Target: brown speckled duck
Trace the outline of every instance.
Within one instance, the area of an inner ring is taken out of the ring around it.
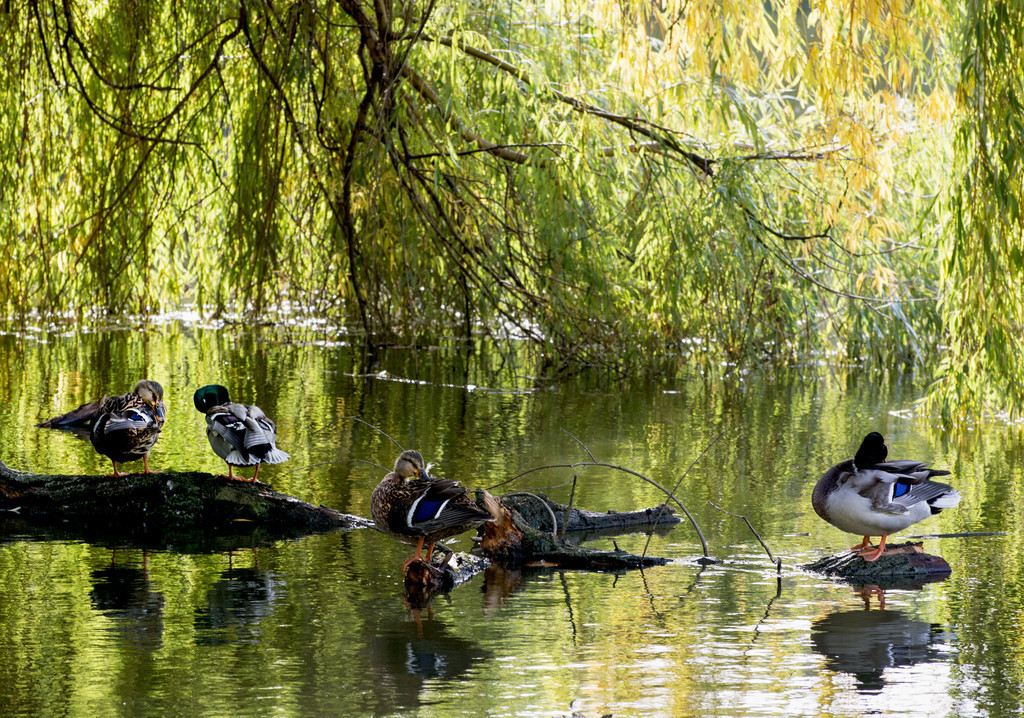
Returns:
[[[931,480],[932,476],[949,475],[948,471],[928,468],[926,463],[911,460],[885,461],[888,451],[881,433],[872,432],[865,437],[854,458],[846,460],[828,469],[815,486],[812,496],[812,505],[817,514],[827,522],[846,532],[863,536],[862,542],[854,547],[866,561],[874,561],[884,552],[887,536],[904,529],[944,509],[957,506],[961,495],[949,485]],[[870,536],[881,536],[877,549],[870,546]]]
[[[148,454],[158,439],[166,417],[166,408],[163,402],[163,389],[159,383],[149,380],[140,380],[131,393],[105,398],[100,404],[92,420],[90,431],[90,439],[97,452],[110,458],[113,464],[113,476],[124,476],[128,474],[118,472],[118,464],[143,459],[145,473],[150,473],[148,465]]]
[[[477,505],[468,494],[468,490],[453,480],[434,478],[429,476],[421,454],[415,450],[406,450],[397,458],[393,472],[388,473],[371,494],[371,512],[376,525],[385,533],[402,542],[416,545],[415,555],[404,563],[403,572],[415,561],[424,560],[421,554],[424,543],[427,544],[426,562],[430,562],[435,542],[469,530],[486,521],[494,520],[490,513]]]

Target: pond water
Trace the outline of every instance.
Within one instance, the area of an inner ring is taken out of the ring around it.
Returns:
[[[144,376],[165,386],[169,421],[150,458],[153,469],[225,470],[206,442],[203,419],[192,406],[191,393],[205,383],[224,383],[235,399],[258,404],[279,423],[279,443],[293,458],[259,473],[279,491],[365,517],[371,490],[390,466],[398,452],[389,439],[347,416],[361,417],[437,464],[434,472],[472,486],[493,486],[530,468],[587,460],[579,439],[595,457],[678,487],[720,564],[701,567],[699,540],[685,522],[653,536],[648,552],[673,559],[667,566],[616,574],[533,567],[513,574],[491,569],[420,612],[404,605],[400,566],[412,550],[372,530],[339,531],[288,539],[242,533],[234,547],[139,546],[123,539],[77,535],[74,526],[40,529],[9,513],[0,513],[0,703],[6,716],[314,716],[363,715],[624,716],[1013,715],[1024,709],[1021,448],[1016,432],[997,425],[944,432],[906,413],[923,389],[913,377],[810,368],[776,381],[701,379],[660,384],[604,383],[584,376],[552,385],[495,378],[502,357],[484,350],[397,347],[372,360],[312,329],[228,328],[169,321],[166,325],[91,333],[30,332],[0,336],[0,459],[14,468],[49,473],[106,473],[110,464],[72,434],[33,428],[32,424],[108,393],[123,393]],[[822,522],[809,507],[812,485],[828,466],[851,455],[865,432],[883,431],[893,458],[921,458],[951,470],[962,504],[906,531],[904,535],[999,532],[995,535],[925,538],[925,548],[949,561],[953,574],[943,581],[877,595],[803,571],[799,566],[857,541]],[[662,501],[656,488],[620,472],[588,467],[576,492],[576,505],[596,510],[644,508]],[[568,497],[568,469],[531,472],[501,490],[543,491],[564,502]],[[744,523],[715,509],[708,502],[747,517],[782,563],[781,577]],[[646,534],[615,536],[618,547],[640,553]],[[450,542],[457,551],[473,545],[464,535]],[[612,548],[612,538],[591,545]]]

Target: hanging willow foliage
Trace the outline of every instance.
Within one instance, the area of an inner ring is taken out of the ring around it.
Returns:
[[[480,3],[400,0],[208,3],[34,1],[0,16],[1,190],[0,301],[9,313],[144,313],[194,303],[207,312],[241,312],[254,317],[295,310],[340,318],[374,342],[419,335],[488,333],[532,339],[555,367],[585,363],[666,369],[710,360],[748,367],[801,358],[920,363],[946,341],[944,316],[956,314],[956,290],[939,306],[940,269],[950,287],[967,292],[980,260],[969,244],[978,223],[969,219],[950,258],[944,229],[962,208],[938,200],[952,165],[953,108],[947,39],[959,21],[940,2],[748,3],[664,0],[659,4],[588,1]],[[968,153],[977,127],[962,123],[960,153]]]

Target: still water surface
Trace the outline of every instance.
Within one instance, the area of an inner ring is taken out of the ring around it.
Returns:
[[[557,384],[495,379],[496,355],[426,348],[396,348],[372,361],[312,330],[213,328],[172,322],[156,328],[64,335],[42,332],[0,336],[0,459],[14,468],[43,472],[106,473],[110,466],[86,441],[31,425],[104,393],[125,392],[142,376],[160,381],[167,391],[169,422],[150,458],[153,468],[221,471],[190,396],[203,383],[224,383],[235,399],[258,404],[278,421],[279,443],[293,459],[260,472],[277,490],[365,517],[376,482],[398,453],[391,441],[346,416],[360,416],[436,463],[436,474],[488,487],[533,467],[587,460],[577,436],[595,456],[673,486],[719,433],[723,435],[680,483],[679,495],[697,518],[720,565],[698,566],[699,542],[686,523],[654,536],[649,552],[674,559],[668,566],[617,574],[534,568],[511,574],[492,569],[421,612],[410,611],[402,601],[401,564],[412,550],[368,529],[288,539],[244,532],[234,544],[148,543],[76,534],[75,526],[42,530],[7,514],[0,516],[0,705],[9,716],[271,716],[404,715],[622,716],[1013,715],[1024,709],[1021,453],[1017,433],[998,426],[943,432],[904,414],[923,389],[911,376],[872,377],[843,370],[808,370],[776,382],[697,379],[660,385],[609,384],[583,377]],[[925,549],[948,559],[953,576],[918,589],[886,590],[883,610],[877,597],[799,570],[800,565],[856,541],[821,522],[808,504],[813,484],[827,466],[851,455],[865,432],[883,431],[894,458],[925,458],[951,470],[963,503],[906,533],[1006,532],[997,536],[925,538]],[[624,474],[590,468],[582,475],[576,504],[595,510],[643,508],[662,500],[654,488]],[[542,490],[566,501],[566,469],[532,473],[503,490]],[[783,564],[781,578],[743,523],[713,509],[708,502],[747,516]],[[640,553],[647,536],[616,536],[617,546]],[[465,536],[451,542],[456,550],[472,546]]]

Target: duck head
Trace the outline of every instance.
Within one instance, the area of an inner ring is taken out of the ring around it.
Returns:
[[[856,470],[860,470],[869,468],[885,461],[888,451],[887,446],[885,445],[883,436],[877,432],[870,432],[863,440],[854,458],[854,466]]]
[[[197,389],[194,395],[194,403],[197,410],[205,414],[214,407],[227,405],[230,401],[228,391],[224,386],[218,385],[208,385]]]
[[[145,379],[137,382],[133,389],[133,393],[139,397],[145,404],[151,408],[157,418],[162,422],[165,418],[164,409],[162,403],[164,391],[161,385],[157,382],[152,380]]]
[[[394,469],[394,473],[404,480],[418,478],[426,481],[430,480],[421,454],[415,450],[406,450],[400,455],[396,461]]]

